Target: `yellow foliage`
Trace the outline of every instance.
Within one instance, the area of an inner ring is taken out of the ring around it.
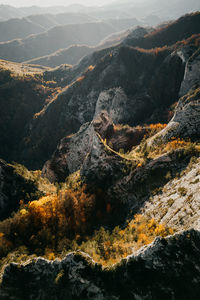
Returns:
[[[21,215],[26,215],[28,213],[26,209],[21,209],[20,212]]]
[[[107,232],[101,229],[94,237],[81,245],[81,250],[82,250],[90,254],[94,260],[100,263],[104,266],[108,266],[118,262],[123,258],[133,253],[133,251],[138,249],[143,246],[150,244],[154,240],[156,236],[160,236],[165,237],[168,235],[173,233],[173,229],[169,228],[163,224],[158,224],[155,219],[149,219],[141,214],[137,214],[128,224],[126,228],[122,230],[118,227],[115,228],[112,233]],[[101,238],[98,237],[101,233]]]
[[[161,224],[157,225],[157,227],[155,229],[155,234],[158,236],[163,236],[163,238],[166,234],[166,229],[164,225],[162,224]]]
[[[156,226],[156,222],[154,218],[152,218],[148,224],[148,228],[151,229],[153,228],[153,230]]]
[[[92,71],[95,67],[96,66],[90,65],[88,68],[89,71]]]
[[[77,78],[76,81],[76,82],[80,82],[84,80],[85,76],[81,76]]]
[[[52,250],[48,249],[48,250],[45,254],[48,260],[55,260],[56,257],[54,252]]]
[[[140,233],[138,236],[138,243],[146,244],[146,245],[152,242],[152,238],[151,240],[145,233]]]

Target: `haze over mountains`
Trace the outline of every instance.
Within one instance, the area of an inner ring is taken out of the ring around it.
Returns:
[[[119,0],[100,7],[89,7],[77,5],[68,7],[24,8],[1,7],[7,15],[22,14],[0,22],[0,151],[0,299],[11,300],[30,300],[35,299],[68,300],[130,300],[200,300],[200,65],[200,1],[171,0],[167,2],[155,0]]]
[[[191,5],[192,9],[189,9],[187,1],[183,0],[178,4],[166,3],[155,0],[151,1],[134,2],[130,1],[122,2],[118,1],[101,7],[86,7],[79,5],[73,5],[65,7],[45,8],[36,7],[26,8],[17,8],[1,5],[0,8],[0,17],[9,20],[0,23],[0,58],[18,62],[32,61],[34,59],[33,63],[42,64],[53,67],[63,63],[76,64],[83,56],[92,52],[90,46],[96,46],[111,33],[115,33],[126,30],[138,25],[143,26],[150,26],[158,24],[168,19],[172,19],[186,12],[200,9],[199,5],[199,1],[193,0]],[[71,49],[76,49],[73,56]],[[89,23],[95,23],[94,26]],[[173,14],[174,10],[177,14]],[[117,41],[112,43],[116,44]]]

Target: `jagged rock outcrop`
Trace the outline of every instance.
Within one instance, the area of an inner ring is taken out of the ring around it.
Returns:
[[[30,155],[35,157],[35,164],[40,164],[45,162],[48,157],[52,154],[60,140],[66,135],[77,132],[82,124],[93,121],[95,113],[98,114],[103,107],[111,114],[114,122],[119,122],[133,126],[142,123],[148,122],[149,119],[153,119],[155,112],[163,111],[177,99],[179,90],[184,72],[184,65],[178,54],[170,55],[168,50],[161,51],[156,55],[150,52],[146,53],[130,47],[122,46],[109,52],[101,59],[97,60],[95,68],[91,71],[88,71],[74,83],[60,94],[58,96],[31,125],[31,129],[27,134],[26,145],[21,144],[23,158],[24,156],[26,161]],[[161,121],[164,115],[160,112],[160,118],[156,121]],[[115,88],[120,86],[121,89]],[[36,168],[33,164],[31,167]],[[37,147],[33,147],[36,143]],[[166,91],[166,96],[163,92]]]
[[[187,52],[186,63],[187,61],[186,65],[184,77],[183,81],[181,85],[180,92],[180,96],[183,96],[187,94],[192,87],[199,83],[200,79],[200,48],[197,49],[197,50],[193,52],[193,54],[189,57],[187,56],[189,56]],[[191,49],[189,48],[190,53],[189,54],[191,54]]]
[[[175,178],[170,180],[166,185],[164,185],[161,192],[147,200],[143,209],[143,214],[148,216],[150,218],[155,218],[158,222],[166,224],[171,227],[177,231],[185,229],[193,228],[200,231],[200,214],[199,205],[200,197],[199,193],[200,185],[200,158],[193,157],[187,167],[180,175]],[[168,177],[170,178],[172,174],[168,173]]]
[[[122,169],[126,167],[123,163],[123,158],[116,154],[112,151],[107,148],[97,135],[95,135],[92,146],[89,153],[84,161],[80,171],[81,176],[85,182],[92,185],[103,188],[105,191],[113,182],[117,180],[117,178],[121,177],[123,173]]]
[[[51,182],[64,181],[68,175],[75,172],[81,168],[83,164],[94,164],[91,162],[84,162],[91,154],[92,150],[101,148],[101,144],[100,139],[105,140],[106,144],[110,145],[113,150],[118,151],[121,149],[127,151],[131,150],[133,146],[138,145],[146,133],[146,129],[134,128],[127,126],[116,128],[107,111],[102,111],[91,123],[87,123],[81,126],[80,130],[75,134],[62,139],[58,145],[56,150],[50,160],[46,162],[43,167],[42,174],[43,176],[48,178]],[[104,145],[101,151],[105,152],[106,146]],[[98,164],[100,160],[96,159],[96,167]]]
[[[114,88],[101,92],[97,100],[95,111],[95,116],[97,116],[102,110],[106,110],[108,112],[112,119],[114,123],[122,123],[126,120],[130,119],[130,115],[136,114],[137,113],[132,110],[128,109],[128,106],[130,109],[130,100],[122,88]]]
[[[144,204],[156,190],[158,193],[168,181],[167,175],[170,171],[171,178],[174,178],[176,175],[181,173],[187,166],[190,160],[193,153],[185,153],[184,150],[177,150],[162,156],[147,163],[143,166],[138,168],[133,167],[131,170],[131,164],[128,164],[128,161],[124,161],[125,166],[130,170],[123,177],[119,178],[108,188],[107,193],[112,206],[113,204],[118,202],[123,204],[126,209],[127,214],[131,216],[136,213],[142,208]]]
[[[104,300],[113,299],[147,299],[158,300],[163,299],[172,300],[185,299],[183,300],[195,299],[199,299],[200,295],[200,264],[199,260],[200,250],[200,231],[190,230],[165,238],[157,238],[150,246],[142,248],[136,255],[132,255],[111,269],[102,270],[100,266],[96,264],[88,257],[80,253],[72,253],[68,255],[61,261],[56,260],[52,262],[39,258],[21,265],[12,263],[5,268],[0,292],[3,299],[36,299],[40,300],[49,298],[53,300],[68,299],[80,299],[84,300],[99,299]]]
[[[112,121],[106,112],[102,112],[93,122],[82,125],[79,131],[75,134],[71,136],[65,138],[61,140],[58,146],[51,159],[45,163],[42,172],[43,176],[48,178],[51,182],[56,181],[64,181],[67,176],[72,173],[80,169],[86,157],[90,151],[97,133],[104,139],[112,135],[114,131],[114,126]]]
[[[37,192],[37,187],[34,183],[33,181],[29,180],[26,179],[15,172],[15,168],[13,166],[9,165],[4,161],[0,159],[0,220],[7,217],[14,211],[16,211],[20,204],[19,205],[20,200],[26,201],[30,200],[28,196],[32,193],[33,194]]]
[[[193,140],[199,140],[200,136],[200,87],[191,90],[188,94],[184,96],[180,99],[176,108],[174,116],[167,126],[159,133],[149,140],[148,144],[151,145],[158,142],[159,140],[166,141],[173,137],[180,138],[184,139],[189,138]]]
[[[56,150],[49,161],[47,161],[43,167],[42,171],[42,175],[47,178],[52,182],[61,181],[65,181],[66,177],[70,174],[80,169],[81,166],[91,146],[93,139],[94,134],[94,129],[90,123],[85,123],[80,129],[77,134],[67,137],[62,139],[58,145]]]

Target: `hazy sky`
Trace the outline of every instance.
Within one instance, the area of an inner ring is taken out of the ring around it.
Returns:
[[[19,7],[20,6],[30,6],[34,5],[43,6],[63,5],[67,6],[68,4],[72,4],[79,3],[85,5],[102,5],[111,2],[113,2],[113,0],[55,0],[57,1],[53,0],[0,0],[0,4],[8,4],[10,5]]]

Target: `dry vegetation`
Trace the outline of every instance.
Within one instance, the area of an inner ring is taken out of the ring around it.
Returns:
[[[165,237],[169,235],[173,234],[173,229],[168,227],[164,224],[159,224],[153,219],[148,219],[141,215],[135,215],[133,219],[129,222],[127,226],[123,229],[119,227],[115,227],[111,233],[103,228],[96,232],[93,237],[86,242],[83,242],[79,247],[77,244],[77,249],[80,249],[85,252],[91,255],[94,260],[100,263],[104,266],[110,266],[118,262],[122,259],[133,253],[137,250],[143,246],[151,243],[158,236]]]
[[[24,259],[30,255],[42,255],[49,259],[55,259],[55,257],[61,257],[71,251],[80,250],[86,252],[96,261],[100,263],[104,266],[109,266],[120,261],[124,257],[132,253],[141,247],[150,243],[154,240],[156,236],[166,236],[174,232],[164,224],[159,224],[153,219],[148,219],[141,215],[135,215],[125,228],[115,227],[111,232],[102,227],[93,234],[91,230],[97,220],[100,224],[105,215],[109,216],[112,212],[112,208],[110,203],[103,200],[103,194],[100,190],[95,194],[91,194],[88,190],[87,186],[81,182],[79,172],[70,175],[66,182],[61,185],[54,186],[42,180],[39,171],[30,172],[22,166],[15,164],[16,172],[30,180],[37,180],[43,189],[46,190],[46,195],[35,201],[32,201],[26,204],[21,199],[19,211],[10,218],[5,220],[0,223],[0,255],[2,259],[0,264],[3,264],[13,257],[18,261],[20,258]]]
[[[0,223],[0,254],[2,258],[2,265],[6,260],[6,255],[9,260],[12,253],[17,253],[17,260],[22,254],[22,258],[28,255],[42,255],[49,259],[55,259],[55,257],[61,257],[70,251],[80,250],[86,252],[96,261],[100,263],[105,267],[110,266],[118,262],[123,258],[133,253],[141,247],[150,243],[158,236],[166,237],[166,236],[174,233],[173,229],[167,227],[166,224],[159,224],[156,220],[140,215],[135,215],[124,228],[116,227],[111,231],[107,230],[103,227],[94,232],[90,229],[101,223],[105,216],[112,216],[112,207],[108,200],[104,198],[104,193],[100,190],[94,193],[89,190],[88,186],[82,183],[79,172],[70,175],[64,184],[55,186],[50,184],[41,178],[40,171],[30,172],[22,166],[16,164],[15,167],[17,173],[30,180],[35,180],[46,195],[35,201],[25,204],[21,201],[19,211],[10,218]],[[150,159],[154,159],[162,154],[182,148],[186,151],[191,151],[198,150],[200,145],[179,139],[173,138],[169,141],[165,143],[158,141],[155,147],[147,147],[147,139],[161,130],[165,128],[166,124],[152,124],[145,127],[146,133],[140,145],[136,147],[129,153],[118,153],[109,147],[106,140],[101,139],[107,149],[134,163],[134,167],[140,167]],[[122,126],[115,124],[115,130],[121,130]]]
[[[111,232],[102,227],[94,233],[92,237],[86,235],[80,236],[87,218],[85,214],[77,204],[75,199],[71,197],[71,201],[74,201],[73,214],[72,209],[70,210],[59,203],[54,195],[54,197],[43,198],[36,202],[31,203],[28,207],[22,208],[16,216],[9,220],[4,221],[1,225],[0,242],[0,247],[2,260],[1,264],[6,261],[5,256],[10,252],[17,252],[17,260],[19,256],[23,257],[31,254],[42,255],[50,260],[66,255],[68,252],[80,250],[87,253],[97,262],[101,264],[105,267],[110,266],[118,262],[122,259],[138,250],[142,246],[150,244],[157,236],[165,237],[173,233],[173,229],[169,228],[164,224],[159,224],[153,219],[148,219],[141,215],[135,215],[133,219],[123,229],[118,226]],[[72,240],[67,237],[67,231],[71,230],[75,225],[77,232]],[[7,260],[11,255],[9,253]],[[37,231],[39,227],[41,231]],[[82,202],[85,203],[85,198]]]

